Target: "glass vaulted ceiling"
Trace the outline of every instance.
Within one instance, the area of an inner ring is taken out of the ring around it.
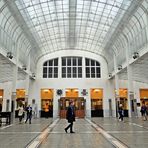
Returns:
[[[15,2],[31,32],[36,40],[43,54],[59,50],[66,49],[76,49],[87,50],[96,53],[101,54],[108,40],[107,39],[108,35],[112,34],[119,23],[125,12],[130,6],[132,0],[16,0]]]

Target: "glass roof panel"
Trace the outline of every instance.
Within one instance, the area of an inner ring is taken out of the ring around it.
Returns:
[[[101,52],[105,46],[105,39],[108,35],[110,29],[116,29],[117,26],[124,13],[130,5],[132,0],[73,0],[31,0],[33,1],[27,0],[16,0],[15,2],[23,17],[30,30],[37,41],[41,50],[44,52],[52,52],[48,50],[55,51],[62,48],[78,48],[80,49],[85,47],[84,51],[85,50],[92,50],[90,51],[98,50],[98,52]]]

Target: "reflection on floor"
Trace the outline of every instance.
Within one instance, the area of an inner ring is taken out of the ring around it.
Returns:
[[[74,128],[75,134],[65,133],[64,129],[68,123],[65,119],[53,121],[52,117],[47,119],[41,118],[43,119],[33,119],[32,124],[18,124],[18,121],[9,126],[4,126],[0,127],[0,148],[22,148],[26,147],[31,148],[37,147],[40,145],[41,148],[95,148],[99,147],[100,148],[124,147],[137,148],[148,148],[148,121],[143,121],[139,118],[132,119],[126,118],[124,122],[120,122],[115,118],[91,118],[91,120],[87,119],[86,120],[82,119],[78,119],[74,124]]]

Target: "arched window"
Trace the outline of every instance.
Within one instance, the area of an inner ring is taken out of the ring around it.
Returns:
[[[82,78],[82,57],[62,57],[62,78]]]
[[[101,77],[101,73],[100,64],[99,62],[91,59],[85,58],[85,62],[86,74],[86,78],[100,78]]]
[[[49,60],[44,63],[43,66],[43,78],[58,78],[58,58],[50,60]]]

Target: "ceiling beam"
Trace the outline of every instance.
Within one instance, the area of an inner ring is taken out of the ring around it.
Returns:
[[[120,21],[120,22],[117,26],[114,32],[109,36],[105,46],[104,47],[104,52],[106,49],[106,51],[110,49],[111,49],[111,48],[116,40],[119,36],[119,35],[125,26],[126,25],[127,25],[129,20],[137,10],[143,1],[144,0],[134,0],[131,2],[131,6],[130,4],[128,11],[127,9],[121,20]]]
[[[5,1],[7,4],[7,6],[11,13],[14,18],[22,30],[22,31],[30,43],[33,50],[34,50],[34,54],[38,53],[38,52],[40,53],[41,51],[39,46],[36,40],[31,32],[22,16],[15,3],[15,0],[7,0]]]

